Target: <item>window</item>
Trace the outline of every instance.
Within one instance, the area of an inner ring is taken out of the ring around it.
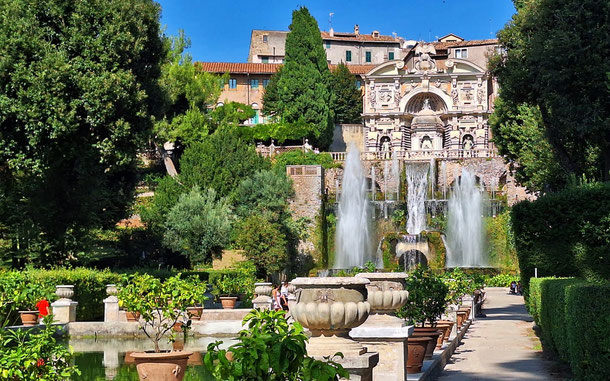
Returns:
[[[352,58],[352,55],[350,50],[347,50],[346,53],[346,62],[351,62]]]
[[[331,42],[330,41],[326,41],[326,48],[330,48],[331,46]]]
[[[269,63],[269,57],[262,57],[262,63]]]
[[[233,78],[230,78],[228,84],[229,82],[229,88],[232,89],[236,89],[237,85],[237,80]]]
[[[389,52],[388,55],[388,59],[390,60],[394,60],[394,52]]]
[[[252,79],[251,78],[250,83],[252,89],[257,89],[259,86],[259,80],[257,79]]]
[[[372,56],[371,57],[371,53],[372,52],[368,51],[366,52],[365,53],[365,61],[367,62],[371,62]]]
[[[268,79],[263,79],[262,81],[262,85],[265,89],[268,85],[270,80]]]
[[[263,35],[263,43],[268,43],[268,35]]]
[[[463,48],[465,49],[455,49],[455,58],[464,58],[464,59],[468,57],[467,50],[467,49]]]
[[[361,82],[360,80],[356,80],[355,83],[356,88],[359,89],[361,88]]]

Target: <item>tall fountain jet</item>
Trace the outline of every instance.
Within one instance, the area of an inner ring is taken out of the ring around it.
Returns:
[[[425,203],[428,187],[428,177],[429,167],[427,163],[410,163],[405,166],[407,188],[407,207],[408,211],[407,230],[408,234],[419,235],[426,227],[426,217]]]
[[[356,266],[361,267],[368,261],[373,259],[370,235],[370,223],[371,213],[367,193],[367,185],[363,167],[360,158],[360,152],[357,146],[352,143],[349,148],[344,169],[338,213],[338,220],[336,234],[336,250],[334,268],[346,269]]]
[[[447,267],[483,267],[488,265],[484,253],[483,197],[480,189],[477,185],[475,176],[463,168],[461,178],[455,181],[449,200],[448,212],[447,249]]]

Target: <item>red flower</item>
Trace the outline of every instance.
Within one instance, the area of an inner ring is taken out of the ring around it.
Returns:
[[[38,366],[36,367],[40,367],[44,366],[45,362],[43,358],[39,358],[36,364]]]

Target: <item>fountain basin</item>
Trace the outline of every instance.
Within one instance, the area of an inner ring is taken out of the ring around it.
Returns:
[[[405,273],[359,273],[355,277],[368,279],[371,282],[366,286],[368,293],[368,299],[371,309],[371,313],[378,313],[394,315],[398,309],[402,307],[407,301],[408,293],[405,289],[405,279],[409,276]]]

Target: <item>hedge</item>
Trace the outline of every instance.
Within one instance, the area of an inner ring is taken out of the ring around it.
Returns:
[[[511,216],[522,282],[527,295],[529,279],[534,276],[534,268],[538,268],[539,276],[552,276],[579,277],[591,280],[599,280],[610,279],[610,183],[597,183],[570,188],[540,197],[534,201],[523,201],[513,207]]]
[[[529,310],[542,332],[543,344],[550,347],[557,352],[562,359],[569,363],[574,374],[578,380],[610,380],[610,283],[592,283],[582,279],[568,278],[532,278],[530,286],[530,292],[527,304]]]
[[[77,309],[77,321],[96,321],[103,320],[104,312],[103,299],[107,298],[106,285],[119,283],[123,275],[136,272],[147,273],[157,278],[164,279],[179,272],[175,270],[149,270],[145,269],[117,271],[88,269],[89,268],[76,268],[74,269],[28,269],[21,271],[0,271],[0,291],[5,283],[9,282],[9,275],[17,273],[23,275],[18,279],[24,279],[37,285],[42,288],[54,290],[56,285],[74,285],[74,295],[71,299],[78,302]],[[210,274],[216,271],[183,271],[182,276],[198,276],[202,282],[207,282]],[[14,283],[15,277],[10,277],[10,281]],[[235,274],[235,271],[227,271],[227,273]],[[34,309],[34,304],[30,308]]]

